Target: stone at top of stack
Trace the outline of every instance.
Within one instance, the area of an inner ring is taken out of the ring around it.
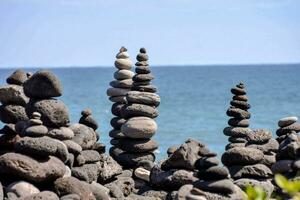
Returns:
[[[127,168],[134,168],[140,166],[150,169],[155,159],[153,151],[158,148],[158,144],[153,140],[151,138],[155,133],[157,129],[157,124],[153,119],[158,116],[158,112],[157,108],[160,102],[160,97],[154,93],[156,91],[155,87],[151,85],[151,80],[154,78],[148,65],[148,56],[145,49],[141,47],[139,55],[137,55],[136,72],[132,79],[133,80],[132,91],[128,92],[126,98],[128,104],[121,109],[121,115],[126,121],[121,127],[121,131],[124,137],[120,137],[113,140],[111,142],[114,146],[110,152],[119,163]]]
[[[284,175],[289,178],[294,178],[297,174],[297,173],[300,169],[300,139],[298,134],[296,134],[300,132],[300,124],[296,121],[298,121],[298,117],[287,117],[280,119],[278,123],[279,128],[276,132],[276,133],[278,137],[277,139],[280,143],[278,151],[276,157],[276,163],[272,166],[272,170],[274,174],[275,174],[279,173]]]

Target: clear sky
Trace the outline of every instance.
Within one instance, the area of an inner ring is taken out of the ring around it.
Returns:
[[[115,54],[122,45],[126,46],[134,60],[140,46],[148,50],[152,65],[238,64],[255,63],[291,63],[300,62],[300,0],[295,0],[0,0],[0,67],[48,66],[112,66]]]

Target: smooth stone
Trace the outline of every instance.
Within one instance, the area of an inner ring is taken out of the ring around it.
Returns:
[[[227,166],[236,165],[240,165],[244,164],[246,165],[251,164],[255,164],[262,160],[264,155],[263,152],[257,149],[244,147],[236,147],[228,150],[222,155],[222,163]]]
[[[107,155],[103,155],[103,157],[100,163],[99,162],[100,168],[99,174],[98,179],[98,180],[102,182],[106,182],[109,180],[111,180],[117,176],[123,173],[123,169],[122,168],[112,157]],[[130,175],[129,177],[131,177]]]
[[[57,158],[50,155],[48,159],[40,160],[36,160],[27,156],[21,154],[15,153],[7,153],[0,156],[0,174],[15,175],[26,180],[31,181],[37,183],[47,182],[52,181],[63,176],[65,172],[65,166],[63,162]]]
[[[280,128],[276,131],[276,135],[278,136],[280,136],[290,133],[294,132],[293,131],[297,133],[300,132],[300,123],[295,122],[295,123],[292,124],[288,126],[282,127],[284,128]]]
[[[122,52],[119,52],[116,56],[117,59],[121,58],[124,59],[129,58],[129,53],[126,51]]]
[[[110,88],[108,89],[107,90],[107,96],[113,97],[116,96],[125,96],[130,90],[131,89],[123,88]]]
[[[23,87],[18,85],[6,85],[0,87],[0,101],[1,103],[6,105],[8,104],[21,105],[25,105],[29,102],[29,98],[24,94]]]
[[[65,178],[61,178],[57,179],[54,183],[54,188],[56,193],[60,196],[62,196],[68,194],[76,194],[81,198],[79,199],[90,200],[96,200],[96,199],[89,187],[81,181],[74,177],[69,177]]]
[[[149,161],[154,162],[155,158],[155,155],[152,153],[134,153],[136,154],[127,153],[120,149],[115,147],[111,147],[109,151],[110,154],[118,163],[126,168],[131,168],[139,166],[143,161]]]
[[[277,151],[279,147],[279,143],[273,138],[271,138],[267,143],[263,144],[253,144],[247,145],[249,144],[245,145],[249,148],[254,148],[260,150],[264,153],[277,152]]]
[[[40,137],[48,135],[48,129],[47,127],[42,125],[37,125],[39,126],[30,126],[24,129],[20,134],[20,136],[21,136],[25,137],[23,136],[36,137]]]
[[[253,132],[250,128],[236,127],[226,127],[223,131],[224,135],[228,136],[239,137],[247,137],[247,135],[252,133]]]
[[[70,128],[66,127],[61,127],[57,129],[52,129],[48,132],[47,136],[57,139],[62,140],[68,140],[73,138],[74,137],[74,133]]]
[[[67,194],[69,195],[65,195],[61,197],[60,196],[60,200],[81,200],[80,196],[76,194]]]
[[[42,70],[35,73],[23,84],[25,93],[27,97],[38,99],[44,99],[54,97],[58,97],[62,95],[62,87],[60,82],[58,78],[52,72],[44,70]]]
[[[92,115],[87,115],[89,116],[82,116],[79,121],[80,124],[83,124],[95,130],[98,129],[99,126],[97,122],[93,117]]]
[[[132,79],[126,79],[122,80],[114,80],[110,82],[110,86],[114,88],[131,88],[133,81]]]
[[[204,148],[204,144],[200,143],[197,141],[190,139],[188,139],[185,143],[180,146],[172,155],[163,162],[161,166],[163,170],[176,169],[181,169],[194,170],[195,164],[198,159],[201,158],[201,149]]]
[[[158,148],[158,144],[156,141],[149,139],[136,140],[128,139],[124,138],[126,139],[115,139],[111,140],[111,144],[123,150],[124,151],[131,153],[136,153],[151,152],[157,149]]]
[[[64,162],[66,162],[68,158],[68,150],[65,144],[62,142],[58,140],[50,138],[50,137],[45,136],[43,137],[33,138],[29,137],[25,137],[21,138],[18,142],[15,143],[15,148],[16,152],[18,152],[36,156],[46,157],[46,158],[51,155],[59,158]]]
[[[236,87],[231,89],[231,93],[235,95],[246,95],[246,93],[245,89],[240,88]]]
[[[120,103],[114,103],[112,106],[111,111],[113,115],[121,117],[121,112],[124,106],[125,108],[126,104]]]
[[[217,166],[219,163],[218,159],[215,157],[203,157],[199,159],[198,159],[195,164],[195,169],[202,170],[200,169],[205,169],[215,166]]]
[[[133,75],[134,77],[134,72],[133,72],[129,70],[119,70],[114,73],[114,78],[118,80],[131,79],[132,79]]]
[[[246,145],[246,143],[230,143],[226,145],[225,148],[226,151],[232,148],[239,147],[245,147]]]
[[[112,102],[116,103],[120,103],[124,104],[127,103],[126,96],[115,96],[113,97],[109,97],[109,100]]]
[[[152,119],[147,117],[133,117],[126,121],[126,123],[122,125],[121,130],[124,135],[130,138],[139,139],[146,139],[150,138],[154,135],[157,130],[157,126],[156,122]]]
[[[148,182],[150,181],[150,171],[147,170],[143,168],[140,167],[134,170],[134,175],[140,179],[141,179]]]
[[[89,184],[89,187],[96,199],[97,200],[110,200],[109,191],[110,193],[109,189],[100,184],[96,182],[92,182],[93,183]]]
[[[174,169],[166,171],[161,170],[157,165],[152,168],[150,175],[150,181],[151,185],[157,188],[163,189],[168,191],[177,190],[182,186],[187,184],[191,184],[196,181],[199,180],[196,175],[197,175],[196,172],[180,169]]]
[[[137,82],[139,81],[134,81],[132,85],[133,87],[136,86],[145,86],[150,85],[150,82],[152,81],[141,81]]]
[[[147,74],[151,73],[151,71],[149,67],[147,66],[149,65],[141,65],[139,64],[143,64],[142,63],[136,63],[136,65],[138,64],[138,66],[136,66],[136,69],[135,67],[135,72],[138,74]],[[146,64],[145,62],[144,64]]]
[[[250,123],[248,119],[242,119],[230,118],[228,121],[228,125],[235,127],[249,127],[249,123]]]
[[[25,121],[29,119],[27,115],[24,107],[19,105],[1,105],[0,108],[0,121],[7,124],[13,123],[14,124],[18,122],[19,121]]]
[[[271,170],[266,165],[260,164],[253,164],[255,165],[251,165],[239,166],[237,165],[229,167],[228,168],[230,172],[232,178],[236,179],[243,178],[268,178],[272,176],[273,175]]]
[[[31,119],[30,118],[29,123],[31,126],[36,125],[41,125],[44,123],[39,119]]]
[[[248,97],[245,95],[235,95],[234,97],[233,95],[233,100],[244,101],[248,101]]]
[[[231,105],[237,108],[239,108],[243,110],[247,110],[251,108],[250,104],[244,101],[232,100],[230,103]]]
[[[159,114],[158,110],[153,106],[150,106],[141,104],[137,104],[133,103],[135,104],[128,105],[124,107],[123,108],[121,112],[122,117],[126,118],[126,119],[134,117],[142,116],[152,118],[156,118]]]
[[[226,194],[231,194],[235,192],[235,188],[233,183],[231,180],[227,179],[221,179],[223,180],[207,181],[198,181],[193,184],[194,186],[195,187],[205,191],[217,193]]]
[[[229,142],[234,143],[246,143],[247,141],[247,139],[245,138],[240,137],[236,137],[230,136],[228,139]]]
[[[200,169],[198,175],[198,177],[202,180],[216,180],[228,178],[229,174],[229,172],[227,168],[226,167],[218,166],[213,166],[206,169]]]
[[[127,136],[120,130],[119,130],[114,129],[109,132],[109,137],[116,139],[120,139],[127,138]]]
[[[142,104],[158,106],[160,103],[160,98],[157,94],[148,92],[130,91],[129,93],[128,91],[126,98],[129,103],[138,103]]]
[[[24,181],[17,181],[12,183],[8,186],[6,188],[6,193],[13,193],[14,196],[20,198],[20,197],[24,197],[39,193],[40,191],[39,189],[32,184],[28,182]]]
[[[156,86],[152,85],[144,85],[146,86],[140,85],[134,85],[131,87],[132,91],[148,92],[153,93],[157,92],[157,90]]]
[[[99,175],[100,169],[100,165],[97,163],[92,163],[88,164],[85,164],[81,166],[77,167],[74,167],[70,170],[72,170],[72,175],[80,180],[90,183],[94,181],[97,181]]]
[[[97,162],[101,160],[101,156],[100,155],[97,151],[93,150],[85,150],[81,152],[76,158],[76,163],[80,166],[81,166],[87,163],[93,163]]]
[[[30,116],[31,116],[33,112],[38,112],[42,115],[41,120],[42,120],[44,125],[48,127],[58,127],[65,126],[70,122],[68,109],[65,104],[61,101],[56,99],[46,99],[42,100],[33,100],[28,103],[26,107],[26,111],[29,117]]]
[[[141,62],[142,61],[147,61],[149,58],[147,54],[145,53],[139,53],[136,57],[137,60]]]
[[[66,140],[62,141],[66,146],[68,150],[70,153],[79,154],[81,151],[82,153],[82,147],[78,144],[75,142],[71,140]]]
[[[134,64],[137,66],[149,66],[149,62],[147,61],[139,61]],[[138,73],[137,71],[136,73]]]
[[[133,76],[132,80],[135,82],[139,82],[150,81],[154,79],[154,76],[150,73],[146,74],[137,74]]]
[[[292,166],[294,161],[292,160],[280,160],[278,161],[274,164],[272,165],[271,169],[274,175],[275,174],[282,174],[292,171]]]
[[[272,134],[269,130],[263,129],[256,129],[254,130],[253,130],[252,134],[248,134],[247,137],[248,142],[251,144],[263,144],[267,142],[272,138]]]
[[[26,72],[22,71],[24,70],[18,69],[12,73],[6,80],[6,81],[8,84],[23,85],[23,84],[28,78]]]
[[[126,59],[120,58],[116,60],[114,64],[116,65],[114,66],[120,70],[130,70],[132,68],[133,64],[131,60],[127,58]]]
[[[274,189],[274,188],[273,184],[269,181],[268,180],[264,181],[265,180],[259,180],[244,178],[236,180],[235,179],[234,184],[235,184],[242,189],[245,190],[249,185],[253,187],[258,187],[263,189],[267,194],[268,198],[270,197]]]
[[[72,124],[69,128],[74,132],[74,136],[71,140],[75,142],[81,146],[83,150],[90,149],[91,149],[96,142],[97,140],[96,132],[91,128],[87,126],[78,123],[76,124]]]
[[[292,117],[287,117],[283,118],[278,121],[278,126],[281,127],[285,127],[290,125],[298,121],[298,117],[294,116],[290,116]]]
[[[227,115],[228,116],[241,119],[250,119],[251,115],[249,112],[241,109],[240,108],[230,107],[227,111],[226,113]]]
[[[54,192],[48,191],[44,191],[42,192],[28,196],[27,196],[23,198],[17,199],[20,200],[59,200],[59,198]]]
[[[110,122],[111,126],[115,129],[121,129],[121,126],[127,121],[123,118],[119,117],[113,117]]]

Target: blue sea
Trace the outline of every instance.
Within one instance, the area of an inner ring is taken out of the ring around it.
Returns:
[[[271,130],[274,136],[277,128],[277,122],[280,118],[291,115],[300,116],[300,64],[298,65],[275,65],[211,66],[188,66],[177,67],[173,66],[157,67],[152,67],[152,71],[155,77],[153,84],[158,87],[158,92],[161,98],[161,104],[159,107],[160,115],[156,120],[158,124],[158,131],[154,138],[159,142],[160,146],[157,158],[159,160],[167,156],[166,152],[168,147],[174,145],[179,145],[189,138],[192,138],[206,143],[209,148],[220,155],[224,152],[224,148],[227,143],[227,137],[223,135],[223,130],[227,125],[227,120],[226,111],[232,96],[230,92],[231,87],[242,81],[245,83],[248,93],[249,102],[252,106],[250,110],[251,114],[251,128],[266,128]],[[91,68],[85,67],[80,68],[55,68],[51,69],[61,80],[64,89],[63,96],[59,98],[69,107],[71,122],[78,122],[81,110],[88,107],[93,110],[93,114],[99,123],[100,141],[105,143],[109,149],[109,143],[110,119],[113,117],[110,111],[112,103],[108,99],[106,95],[106,90],[109,86],[109,82],[113,79],[114,68],[96,67]],[[0,69],[0,85],[5,84],[6,77],[14,71],[14,69]],[[34,71],[38,69],[26,69],[26,71]]]

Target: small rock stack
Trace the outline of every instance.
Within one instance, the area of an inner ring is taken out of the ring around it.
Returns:
[[[231,91],[234,95],[232,101],[230,102],[231,106],[227,111],[227,115],[234,118],[229,119],[228,124],[231,126],[224,129],[224,134],[228,136],[231,143],[226,146],[226,151],[222,157],[222,163],[228,167],[231,177],[235,180],[235,184],[244,189],[248,184],[262,187],[267,193],[270,196],[274,188],[270,180],[272,177],[272,172],[269,167],[275,162],[275,153],[278,148],[278,143],[273,139],[270,131],[262,129],[253,130],[249,128],[249,122],[250,114],[248,110],[251,106],[247,103],[248,99],[246,93],[244,84],[240,83],[236,87],[231,89]]]
[[[110,131],[109,136],[113,139],[111,140],[125,138],[124,134],[121,131],[121,126],[127,121],[122,117],[121,112],[122,108],[126,105],[126,95],[130,90],[132,86],[132,78],[135,74],[130,70],[133,64],[129,57],[129,55],[126,48],[122,47],[119,52],[116,56],[115,66],[118,70],[114,74],[115,80],[111,81],[109,85],[112,87],[107,90],[107,94],[112,102],[114,102],[111,109],[112,114],[116,116],[110,120],[111,125],[114,129]],[[112,153],[111,155],[117,160]]]
[[[153,119],[158,116],[158,112],[157,108],[160,103],[160,98],[156,93],[156,87],[151,84],[151,80],[154,78],[148,65],[148,56],[145,49],[141,47],[140,52],[137,56],[136,73],[133,77],[132,91],[128,92],[126,97],[127,105],[121,108],[121,115],[126,121],[121,127],[121,131],[124,137],[116,138],[110,142],[115,146],[110,151],[114,158],[126,168],[134,168],[140,166],[142,166],[147,169],[151,169],[155,158],[153,151],[158,148],[158,144],[153,140],[151,138],[155,133],[157,129],[157,124]]]
[[[276,157],[276,163],[272,166],[272,170],[274,174],[280,173],[281,174],[289,178],[294,178],[297,174],[297,173],[300,169],[300,140],[298,134],[296,134],[300,132],[300,123],[297,122],[298,118],[296,117],[287,117],[280,119],[278,123],[279,128],[276,132],[276,133],[278,137],[277,139],[280,143],[278,151]]]

